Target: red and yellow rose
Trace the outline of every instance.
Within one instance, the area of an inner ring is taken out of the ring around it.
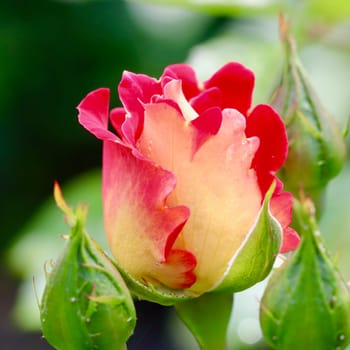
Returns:
[[[292,195],[284,191],[282,184],[275,175],[286,159],[288,144],[284,122],[270,106],[263,104],[251,108],[254,74],[239,63],[232,62],[225,65],[203,83],[198,82],[194,70],[187,64],[168,65],[159,80],[146,75],[124,72],[118,91],[123,107],[109,110],[109,89],[102,88],[89,93],[78,107],[80,123],[103,142],[103,198],[105,227],[110,248],[119,267],[141,283],[183,290],[190,295],[198,295],[224,286],[233,290],[245,288],[266,276],[278,252],[285,252],[296,248],[300,238],[291,227]],[[249,281],[241,285],[234,274],[240,270],[239,279],[249,275]],[[107,129],[110,121],[114,131]],[[267,237],[259,243],[262,236]]]

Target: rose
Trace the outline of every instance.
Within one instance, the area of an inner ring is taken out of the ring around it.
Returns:
[[[282,192],[282,184],[274,175],[286,159],[288,145],[285,127],[280,117],[270,106],[261,104],[250,110],[254,80],[254,74],[239,63],[228,63],[202,84],[198,82],[194,70],[186,64],[167,66],[159,80],[140,74],[124,72],[118,91],[124,108],[114,108],[109,114],[109,89],[99,89],[88,94],[78,107],[80,123],[103,142],[103,197],[105,229],[110,247],[119,267],[137,280],[145,284],[161,285],[174,289],[185,289],[187,293],[198,295],[218,287],[225,279],[231,281],[236,278],[226,276],[238,270],[241,274],[232,290],[246,288],[265,277],[271,268],[277,253],[295,249],[299,241],[298,235],[290,228],[292,200],[291,193]],[[267,245],[252,241],[253,232],[255,241],[266,235]],[[109,120],[117,133],[107,130]],[[236,268],[233,262],[239,258],[240,263]],[[244,276],[249,276],[246,282],[239,282]],[[243,250],[250,238],[249,249]],[[280,246],[280,237],[283,230],[283,241]]]

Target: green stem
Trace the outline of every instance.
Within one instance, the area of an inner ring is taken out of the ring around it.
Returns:
[[[175,305],[175,309],[180,317],[187,326],[194,336],[199,344],[202,350],[226,350],[227,333],[227,329],[233,305],[233,294],[213,293],[209,293],[188,301],[180,303]]]

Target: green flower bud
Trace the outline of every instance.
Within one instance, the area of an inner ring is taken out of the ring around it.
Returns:
[[[288,26],[281,15],[280,26],[281,38],[285,48],[286,58],[281,83],[274,92],[271,99],[271,103],[285,121],[289,140],[289,151],[288,158],[280,173],[287,190],[297,195],[301,189],[306,195],[311,196],[317,205],[327,182],[338,174],[345,160],[345,143],[342,134],[333,118],[325,109],[309,81],[297,56],[295,42],[289,31]]]
[[[78,206],[76,214],[68,207],[63,198],[58,185],[55,185],[55,198],[58,205],[67,215],[68,222],[72,228],[63,253],[48,276],[40,307],[41,320],[43,333],[48,342],[55,348],[61,350],[89,350],[93,349],[106,350],[118,350],[125,349],[125,343],[134,330],[136,319],[135,310],[131,296],[124,282],[119,273],[100,247],[89,237],[84,228],[87,211],[87,206]]]
[[[310,215],[311,201],[305,201],[303,205],[297,204],[295,208],[295,212],[299,225],[303,228],[301,244],[295,252],[280,268],[275,271],[270,279],[261,302],[260,311],[260,321],[265,338],[272,347],[279,350],[299,349],[338,350],[344,349],[350,341],[350,293],[340,274],[327,254],[321,240],[314,216]]]

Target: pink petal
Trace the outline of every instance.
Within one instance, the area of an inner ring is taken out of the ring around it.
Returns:
[[[79,112],[78,119],[81,125],[98,138],[102,140],[107,140],[116,142],[120,141],[116,135],[111,132],[107,129],[108,125],[109,109],[109,89],[105,88],[101,88],[96,90],[89,93],[82,101],[77,108]]]
[[[270,209],[274,217],[276,217],[283,228],[284,228],[290,225],[292,220],[292,216],[293,196],[288,192],[284,192],[279,194],[274,194],[270,202]]]
[[[170,207],[166,205],[166,199],[175,187],[175,177],[171,172],[164,170],[148,161],[135,157],[130,149],[122,145],[110,142],[104,142],[103,163],[103,198],[106,234],[113,254],[124,269],[137,278],[147,280],[157,281],[174,288],[181,288],[188,285],[190,280],[193,284],[193,271],[195,264],[195,258],[190,252],[185,250],[180,254],[175,253],[173,246],[175,240],[189,217],[189,209],[184,206],[174,206]],[[173,280],[171,275],[167,271],[176,269],[177,273]]]
[[[277,186],[274,194],[270,202],[270,209],[273,216],[278,220],[281,225],[283,230],[283,234],[282,245],[279,253],[284,253],[296,249],[300,241],[299,235],[291,228],[288,226],[292,223],[292,219],[293,197],[291,193],[287,192],[282,192],[282,186]]]
[[[287,253],[287,252],[295,250],[298,246],[300,242],[300,238],[297,232],[291,228],[289,227],[288,227],[284,229],[284,233],[283,237],[282,244],[280,251],[280,253]]]
[[[246,115],[249,108],[250,108],[252,99],[252,94],[255,80],[253,72],[237,62],[231,62],[221,68],[208,80],[204,84],[205,89],[216,87],[220,89],[222,93],[222,108],[233,108],[239,110],[242,114]]]
[[[113,127],[121,138],[123,137],[122,126],[122,125],[125,121],[126,117],[126,112],[124,108],[120,107],[119,107],[111,110],[110,115],[110,120]]]
[[[143,108],[142,104],[150,102],[153,95],[161,94],[161,88],[159,82],[155,79],[143,74],[137,74],[125,71],[122,76],[118,89],[119,96],[127,112],[133,120],[132,127],[127,127],[128,132],[132,132],[131,139],[135,142],[138,138],[142,130],[143,122]]]
[[[194,96],[196,96],[200,91],[198,81],[195,72],[192,67],[186,64],[175,64],[167,67],[164,71],[161,79],[163,88],[170,80],[182,80],[182,86],[184,94],[187,99],[188,100]]]
[[[162,264],[160,271],[158,272],[161,277],[161,281],[166,285],[172,288],[177,289],[189,288],[194,284],[196,280],[196,276],[194,272],[196,265],[196,258],[192,254],[185,250],[177,249],[173,249],[170,253],[165,264]]]

